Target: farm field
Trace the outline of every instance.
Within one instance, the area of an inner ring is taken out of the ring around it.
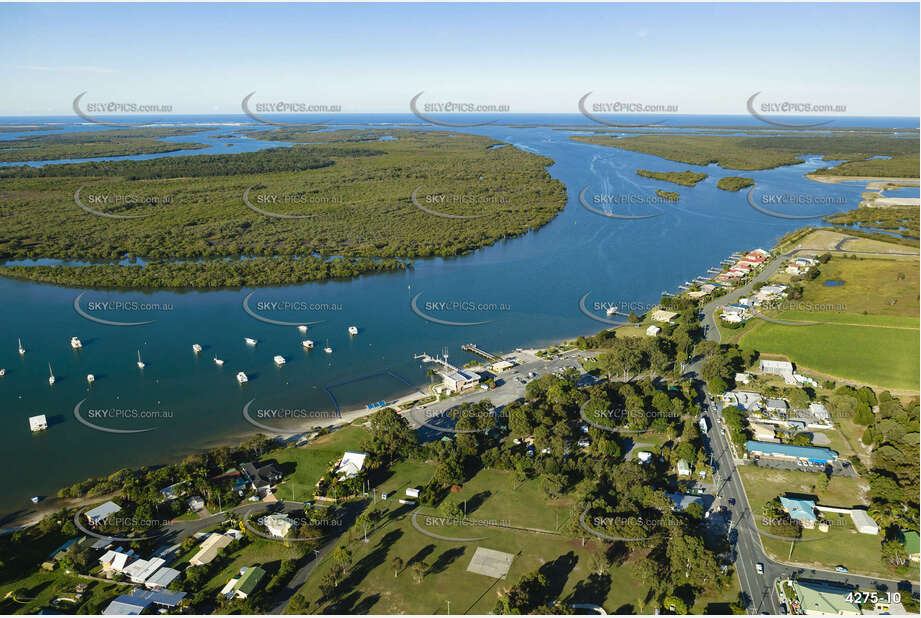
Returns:
[[[890,328],[878,328],[832,324],[825,324],[797,327],[760,321],[739,339],[741,346],[755,349],[764,354],[784,355],[797,364],[809,369],[830,375],[884,388],[917,390],[919,386],[919,361],[917,353],[918,331]],[[814,319],[820,318],[821,314],[812,314]]]

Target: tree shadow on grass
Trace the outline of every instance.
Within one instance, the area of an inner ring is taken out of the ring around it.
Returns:
[[[376,547],[385,551],[389,550],[397,540],[399,540],[404,534],[403,530],[396,529],[398,530],[392,530],[383,536],[377,543]]]
[[[560,556],[556,559],[541,566],[537,571],[545,577],[548,583],[547,587],[546,598],[551,599],[555,599],[559,598],[571,573],[578,562],[578,556],[571,551],[566,554]]]
[[[422,562],[427,557],[434,551],[436,546],[433,544],[428,544],[420,550],[406,562],[405,567],[407,569],[417,562]]]
[[[441,553],[435,561],[430,569],[430,573],[438,573],[443,571],[456,560],[462,556],[463,556],[467,548],[462,546],[449,549]]]
[[[591,573],[587,578],[576,583],[575,587],[566,599],[567,604],[580,603],[598,605],[603,605],[606,598],[610,591],[612,582],[610,575],[606,573],[602,575],[595,573]]]
[[[362,593],[356,590],[323,609],[323,614],[331,614],[358,615],[370,613],[371,608],[375,605],[380,598],[380,594],[377,593],[361,597]]]
[[[492,495],[491,491],[488,490],[477,493],[466,501],[466,511],[467,515],[474,513],[477,509],[481,507],[488,498]]]

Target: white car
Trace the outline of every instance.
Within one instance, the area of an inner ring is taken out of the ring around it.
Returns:
[[[764,567],[763,563],[760,563],[760,562],[755,564],[756,571],[759,575],[764,573]]]

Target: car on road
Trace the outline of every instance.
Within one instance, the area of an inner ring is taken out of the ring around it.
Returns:
[[[728,504],[731,506],[733,506],[736,504],[736,500],[733,498],[729,498],[728,500]]]
[[[848,569],[844,566],[842,565],[838,565],[835,567],[835,571],[841,573],[848,573]]]
[[[764,567],[763,563],[760,563],[760,562],[755,564],[756,571],[759,575],[764,573]]]

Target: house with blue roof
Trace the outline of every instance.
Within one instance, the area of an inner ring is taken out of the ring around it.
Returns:
[[[838,453],[828,448],[820,447],[798,446],[788,444],[754,441],[746,441],[745,446],[747,453],[751,456],[765,457],[790,460],[796,460],[819,464],[829,464],[835,462],[838,457]]]
[[[780,500],[782,508],[790,515],[790,517],[798,522],[805,528],[812,528],[816,525],[817,518],[815,514],[815,502],[810,500],[788,498],[780,495]]]

